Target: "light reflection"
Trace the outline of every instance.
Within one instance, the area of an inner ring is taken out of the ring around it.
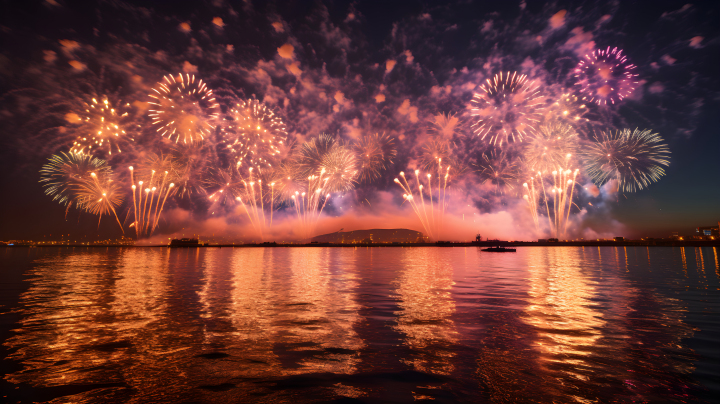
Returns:
[[[482,398],[495,402],[514,402],[520,397],[536,397],[538,402],[611,402],[619,397],[640,402],[686,400],[691,391],[696,357],[687,342],[695,333],[685,320],[690,306],[684,291],[695,293],[709,282],[707,278],[685,278],[679,270],[684,249],[652,249],[654,267],[648,267],[641,249],[623,248],[625,261],[606,259],[611,248],[554,248],[521,248],[514,254],[468,253],[468,249],[447,248],[359,249],[320,248],[150,249],[67,250],[36,261],[17,311],[21,319],[6,346],[23,368],[6,376],[8,381],[36,387],[75,386],[80,392],[54,400],[77,402],[188,402],[248,401],[285,402],[289,396],[302,403],[344,397],[385,400],[389,391],[405,399],[435,398],[480,389]],[[374,388],[376,374],[391,375],[384,390]],[[298,397],[296,387],[275,387],[300,381],[305,386]],[[704,262],[704,253],[695,252],[699,272]],[[411,369],[419,381],[402,381]],[[717,249],[713,248],[716,268],[719,272]]]
[[[536,346],[543,354],[544,360],[572,364],[576,366],[586,366],[587,355],[591,352],[591,348],[601,336],[601,329],[605,323],[602,312],[596,310],[592,301],[596,294],[595,283],[584,275],[579,261],[561,248],[540,250],[534,249],[528,258],[532,264],[528,264],[530,288],[530,304],[526,311],[526,321],[535,327],[539,335]],[[575,377],[584,377],[580,373]]]
[[[403,249],[401,253],[402,270],[398,278],[396,292],[400,298],[398,305],[401,310],[397,312],[397,329],[405,335],[405,342],[412,350],[409,358],[404,358],[403,362],[420,371],[441,374],[448,374],[454,370],[453,359],[455,355],[450,346],[457,341],[457,332],[451,317],[455,312],[455,303],[451,295],[453,269],[448,260],[441,250],[430,248]]]

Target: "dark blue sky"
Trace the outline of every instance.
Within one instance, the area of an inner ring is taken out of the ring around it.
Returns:
[[[139,138],[136,151],[111,162],[118,168],[134,163],[139,149],[154,145],[143,105],[150,88],[166,74],[189,73],[204,77],[222,102],[255,96],[279,113],[287,123],[291,141],[301,142],[324,132],[350,142],[365,132],[386,132],[398,141],[398,159],[378,182],[362,185],[347,197],[399,206],[400,192],[391,180],[399,172],[413,167],[437,114],[456,114],[462,121],[452,139],[457,156],[470,168],[488,147],[472,137],[468,104],[479,83],[501,71],[518,71],[538,82],[549,98],[573,86],[570,71],[586,52],[609,46],[622,48],[637,68],[640,84],[631,97],[616,107],[592,110],[592,123],[580,130],[581,138],[590,139],[591,131],[641,127],[661,134],[673,153],[666,177],[641,192],[578,196],[578,204],[587,210],[576,216],[579,237],[587,227],[599,235],[619,230],[628,235],[666,236],[673,230],[689,233],[694,227],[713,224],[720,220],[720,117],[720,51],[720,5],[716,2],[691,3],[663,1],[629,2],[408,2],[384,4],[373,1],[341,2],[140,2],[71,2],[57,1],[3,2],[0,19],[0,190],[0,239],[41,237],[59,233],[93,237],[118,236],[119,230],[106,218],[98,231],[96,217],[71,211],[65,219],[65,208],[44,195],[37,172],[51,154],[66,150],[76,134],[65,117],[90,97],[106,93],[133,104]],[[473,204],[478,214],[489,214],[486,226],[498,226],[492,215],[508,211],[514,218],[512,235],[521,233],[523,214],[517,195],[494,196],[475,176],[458,183],[456,202]],[[197,224],[208,218],[212,209],[204,202],[178,199],[173,206],[190,212]],[[327,214],[341,217],[344,206],[330,204]],[[228,213],[228,222],[239,225],[231,231],[242,232],[242,221]]]

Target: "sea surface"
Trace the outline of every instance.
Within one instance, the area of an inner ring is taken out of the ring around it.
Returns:
[[[644,247],[519,247],[516,253],[488,253],[476,247],[312,248],[0,248],[0,366],[0,402],[107,403],[196,403],[241,402],[263,403],[356,402],[380,403],[422,401],[511,403],[712,402],[720,396],[720,269],[718,248]]]

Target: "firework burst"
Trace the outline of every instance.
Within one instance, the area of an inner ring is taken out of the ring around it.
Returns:
[[[235,198],[240,195],[240,190],[242,186],[243,178],[233,166],[229,168],[210,168],[202,183],[209,200],[214,203],[225,205],[235,201]]]
[[[442,166],[454,165],[453,150],[452,144],[446,140],[437,138],[435,139],[431,139],[424,144],[421,150],[420,157],[420,165],[425,170],[435,172]]]
[[[300,180],[300,174],[294,161],[291,159],[280,164],[272,173],[272,182],[275,183],[275,194],[283,201],[291,201],[293,195],[300,192],[304,192],[303,186]]]
[[[598,50],[586,55],[575,68],[574,73],[582,100],[600,105],[614,104],[626,97],[634,90],[638,83],[637,75],[635,71],[636,66],[630,63],[620,49],[608,47],[604,50]]]
[[[335,148],[340,146],[338,141],[333,137],[327,134],[322,134],[302,144],[299,150],[293,156],[293,163],[297,171],[296,178],[306,178],[312,175],[317,175],[321,170],[324,157]]]
[[[88,154],[103,153],[110,157],[114,152],[120,153],[126,144],[135,140],[127,134],[126,129],[129,113],[129,104],[115,106],[104,96],[99,102],[95,97],[89,102],[83,103],[84,111],[78,114],[70,113],[66,115],[66,119],[76,126],[75,131],[79,133],[69,151],[75,153],[84,153]]]
[[[500,147],[507,142],[522,142],[524,137],[533,132],[542,117],[542,100],[538,85],[528,80],[526,75],[521,75],[516,72],[504,74],[501,72],[481,85],[482,91],[475,93],[471,101],[471,114],[476,121],[470,126],[474,134],[483,140],[488,139],[489,144]]]
[[[203,175],[207,169],[207,165],[214,159],[210,152],[211,147],[207,145],[196,147],[190,144],[175,144],[172,149],[169,156],[171,163],[171,173],[175,181],[177,192],[181,198],[195,194],[204,194],[203,181]]]
[[[324,187],[325,191],[330,193],[341,192],[346,192],[353,189],[357,181],[358,172],[356,155],[350,148],[338,143],[333,147],[323,156],[320,168],[326,183]]]
[[[519,179],[520,171],[520,164],[518,160],[511,157],[505,151],[493,150],[489,152],[483,153],[482,158],[479,164],[479,175],[482,180],[483,184],[492,184],[495,188],[495,193],[501,193],[506,189],[512,190]]]
[[[460,119],[454,114],[446,113],[448,114],[440,113],[440,114],[433,116],[429,129],[430,133],[436,137],[448,140],[452,140],[457,133],[460,127]]]
[[[123,202],[123,196],[119,184],[114,181],[111,170],[105,170],[99,175],[93,171],[79,182],[76,192],[81,205],[88,213],[99,216],[98,228],[103,215],[108,215],[112,212],[124,234],[124,230],[120,222],[115,209]]]
[[[394,139],[385,134],[374,133],[363,135],[357,143],[353,147],[355,152],[359,173],[358,178],[359,182],[370,182],[381,177],[381,172],[387,169],[392,163],[397,154]]]
[[[67,206],[66,213],[74,203],[78,208],[82,207],[82,201],[77,193],[77,190],[85,179],[89,178],[91,172],[103,176],[111,171],[105,160],[100,159],[87,154],[74,152],[68,153],[61,153],[54,155],[49,159],[49,163],[44,165],[40,171],[41,175],[40,183],[45,187],[45,193],[51,196],[62,205]]]
[[[270,168],[275,164],[281,153],[281,149],[287,137],[287,133],[285,124],[280,117],[262,103],[255,99],[250,99],[236,104],[229,112],[232,120],[222,131],[222,145],[229,153],[233,161],[238,167],[246,166],[260,168]]]
[[[523,151],[525,163],[530,172],[551,172],[567,165],[568,158],[575,154],[577,146],[577,133],[570,125],[557,121],[552,123],[540,125],[539,130],[528,138]]]
[[[670,164],[670,150],[660,135],[649,130],[636,130],[625,129],[621,131],[609,132],[602,132],[594,137],[593,141],[583,149],[581,154],[587,174],[597,185],[601,185],[611,179],[616,179],[620,190],[627,192],[634,192],[642,189],[650,184],[659,180],[665,173],[665,168]]]
[[[547,108],[546,120],[562,120],[572,125],[576,125],[581,122],[585,122],[589,120],[585,116],[589,110],[585,104],[576,95],[569,93],[564,93],[555,99]]]
[[[178,143],[189,144],[200,142],[208,136],[214,128],[213,121],[218,117],[220,109],[212,92],[202,80],[188,74],[180,74],[176,77],[172,75],[164,76],[163,81],[159,82],[150,95],[152,108],[149,112],[153,124],[160,135]]]

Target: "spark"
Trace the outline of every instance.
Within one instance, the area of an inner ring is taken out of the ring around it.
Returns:
[[[128,106],[121,103],[115,107],[106,97],[99,99],[93,98],[84,104],[84,110],[72,116],[77,116],[77,122],[72,125],[75,131],[79,133],[70,150],[71,152],[88,154],[105,153],[110,156],[115,152],[120,153],[126,144],[135,140],[127,134],[125,128],[129,117]]]
[[[542,117],[542,101],[539,87],[534,81],[529,81],[526,75],[522,75],[515,72],[509,72],[505,74],[501,72],[481,85],[481,91],[475,93],[471,101],[471,113],[475,121],[471,126],[472,132],[483,140],[487,140],[490,145],[501,147],[506,143],[515,142],[522,142],[525,136],[535,131],[538,124]]]
[[[388,168],[392,163],[397,154],[394,139],[383,133],[375,133],[362,135],[358,142],[353,145],[359,172],[358,181],[366,183],[379,179],[382,172]]]
[[[255,99],[249,99],[236,104],[234,108],[230,109],[229,114],[232,118],[221,132],[222,139],[221,143],[232,159],[232,163],[239,167],[244,166],[260,168],[272,168],[281,155],[281,149],[285,144],[287,137],[286,125],[278,115],[264,104]]]
[[[659,180],[665,173],[665,167],[669,166],[670,160],[670,150],[660,135],[647,129],[643,130],[636,129],[632,131],[628,128],[621,131],[604,131],[594,136],[593,140],[580,153],[584,163],[585,170],[594,183],[601,185],[612,179],[616,179],[620,190],[627,192],[635,192],[642,189]]]
[[[530,172],[549,172],[565,165],[568,158],[576,154],[578,136],[576,131],[568,124],[563,123],[559,120],[551,123],[540,125],[539,130],[529,137],[523,150],[525,162]]]
[[[49,163],[45,164],[40,171],[41,176],[40,183],[42,183],[46,194],[51,196],[62,205],[67,206],[66,213],[74,203],[77,208],[82,208],[82,200],[76,192],[83,180],[89,177],[91,172],[93,172],[104,177],[104,174],[110,172],[110,168],[105,160],[100,159],[84,153],[74,152],[64,153],[62,152],[49,158]]]
[[[614,104],[629,96],[638,84],[638,76],[635,72],[636,66],[630,63],[621,49],[608,47],[607,49],[600,49],[586,55],[578,64],[574,71],[574,75],[577,80],[576,84],[583,100],[601,105]]]
[[[168,75],[152,89],[149,114],[158,134],[171,140],[185,144],[191,144],[200,142],[208,136],[214,128],[213,123],[218,117],[220,109],[211,89],[200,79],[193,75],[180,73],[176,76]]]

